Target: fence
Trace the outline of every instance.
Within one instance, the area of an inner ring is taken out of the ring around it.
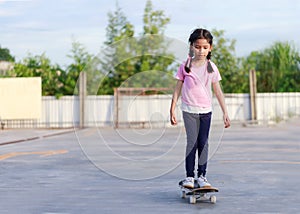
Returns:
[[[122,102],[118,107],[119,115],[116,119],[114,104],[114,96],[87,96],[85,100],[84,127],[101,127],[114,126],[116,120],[125,127],[131,126],[140,127],[161,127],[170,126],[169,119],[169,110],[171,99],[171,95],[166,94],[162,95],[130,96],[124,96]],[[59,99],[52,97],[46,96],[42,98],[42,117],[38,120],[5,120],[1,121],[5,128],[59,128],[78,127],[80,123],[79,104],[79,98],[76,96],[65,96]],[[261,123],[266,124],[276,122],[287,119],[294,116],[300,116],[300,92],[296,93],[257,93],[257,123]],[[249,94],[225,94],[225,98],[229,114],[232,121],[244,123],[251,121],[251,111]],[[213,121],[222,123],[222,112],[215,97],[213,100]],[[183,125],[180,108],[180,100],[176,111],[178,119],[179,127]]]

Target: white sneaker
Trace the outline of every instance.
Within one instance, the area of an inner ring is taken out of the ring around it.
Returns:
[[[198,179],[199,180],[197,180],[200,187],[200,188],[205,187],[210,187],[211,185],[212,184],[208,183],[207,179],[205,179],[207,178],[201,175]]]
[[[182,185],[187,188],[194,188],[194,178],[192,177],[188,177],[183,181]]]

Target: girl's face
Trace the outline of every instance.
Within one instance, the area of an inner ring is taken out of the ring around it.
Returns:
[[[212,46],[208,43],[206,39],[197,39],[191,46],[191,47],[194,52],[194,59],[197,60],[205,60],[207,56],[212,49]]]

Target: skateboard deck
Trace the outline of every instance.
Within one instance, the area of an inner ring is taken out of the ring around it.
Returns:
[[[204,187],[200,188],[197,182],[198,181],[195,181],[194,188],[188,188],[183,186],[183,180],[179,182],[179,186],[181,190],[181,196],[182,198],[186,198],[186,196],[191,196],[189,197],[191,205],[192,204],[194,204],[198,201],[196,200],[204,201],[208,201],[214,204],[215,202],[216,204],[216,196],[214,195],[210,195],[209,197],[208,193],[220,192],[219,191],[216,187],[209,186],[211,187]]]

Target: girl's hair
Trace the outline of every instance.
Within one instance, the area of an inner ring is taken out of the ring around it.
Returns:
[[[213,37],[211,33],[208,30],[200,28],[196,28],[191,34],[189,38],[189,41],[190,45],[193,45],[194,42],[199,39],[206,39],[208,43],[212,46],[213,42]],[[189,74],[191,67],[191,60],[190,58],[187,62],[189,61],[189,63],[186,63],[185,68],[186,72],[188,72]],[[208,72],[211,73],[213,72],[213,69],[211,64],[209,60],[208,62],[207,67]],[[210,60],[211,58],[211,52],[209,52],[207,56],[207,59]]]

